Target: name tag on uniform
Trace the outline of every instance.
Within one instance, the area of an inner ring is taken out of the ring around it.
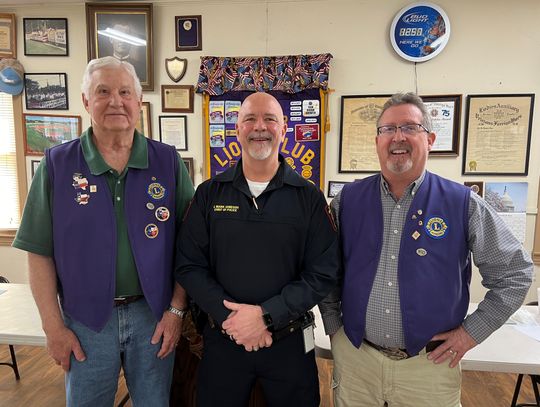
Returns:
[[[314,325],[312,324],[308,326],[303,328],[304,349],[306,354],[314,349],[315,346],[314,341]]]

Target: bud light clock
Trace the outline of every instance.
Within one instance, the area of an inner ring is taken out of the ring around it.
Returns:
[[[447,15],[439,6],[429,3],[414,3],[400,10],[393,20],[390,31],[390,39],[393,47],[397,54],[408,61],[417,62],[423,62],[431,59],[438,55],[445,47],[448,42],[450,35],[450,22]]]

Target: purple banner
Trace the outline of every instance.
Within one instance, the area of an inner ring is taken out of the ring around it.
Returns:
[[[294,94],[289,94],[282,92],[270,92],[281,104],[287,123],[287,132],[280,148],[280,154],[284,156],[286,161],[296,172],[322,189],[321,170],[321,148],[323,137],[323,130],[321,124],[321,110],[322,106],[319,89],[311,89]],[[223,95],[210,97],[208,112],[209,127],[208,131],[210,155],[209,165],[210,177],[214,176],[226,170],[237,163],[241,156],[241,147],[236,138],[235,126],[241,102],[252,92],[229,92]]]

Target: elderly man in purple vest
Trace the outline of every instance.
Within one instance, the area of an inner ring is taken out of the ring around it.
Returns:
[[[415,93],[395,94],[385,104],[377,122],[376,146],[382,173],[347,185],[330,204],[340,227],[343,273],[343,285],[320,305],[326,332],[330,335],[334,360],[335,406],[372,406],[451,407],[460,406],[461,371],[458,364],[464,354],[499,328],[522,303],[530,286],[533,268],[531,259],[509,229],[484,200],[465,187],[426,171],[427,158],[435,140],[429,117],[421,99]],[[471,253],[489,291],[474,313],[467,316],[471,270]]]
[[[184,211],[193,193],[193,188],[186,169],[173,147],[147,139],[135,130],[140,111],[142,95],[141,86],[133,67],[112,57],[91,60],[84,72],[82,101],[91,118],[92,126],[78,138],[47,150],[32,183],[20,228],[13,245],[28,252],[31,288],[40,313],[50,355],[66,372],[66,406],[113,406],[120,368],[124,370],[127,386],[134,406],[168,406],[175,345],[179,339],[186,302],[185,292],[173,279],[173,255],[176,233]]]

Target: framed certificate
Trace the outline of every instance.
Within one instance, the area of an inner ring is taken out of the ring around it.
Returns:
[[[376,126],[376,122],[382,110],[384,104],[391,95],[365,95],[361,96],[341,96],[341,103],[340,135],[339,168],[339,173],[355,173],[378,172],[380,168],[378,157],[376,151],[375,139],[377,134]]]
[[[451,95],[433,96],[422,96],[426,109],[431,119],[433,131],[436,135],[436,139],[430,152],[430,156],[436,155],[453,156],[459,155],[459,136],[461,113],[461,95]]]
[[[467,102],[463,158],[462,165],[462,175],[527,175],[528,171],[534,101],[534,94],[494,94],[492,95],[468,95]]]
[[[191,85],[162,85],[161,88],[162,112],[193,113],[194,109],[193,105],[194,97],[194,87]]]
[[[328,184],[327,197],[332,198],[338,195],[338,194],[342,189],[348,182],[342,181],[329,181]]]
[[[187,116],[183,115],[179,115],[177,116],[159,116],[159,123],[160,141],[167,144],[175,146],[176,150],[181,151],[187,151]]]
[[[11,58],[16,59],[17,55],[16,38],[16,21],[15,14],[9,13],[0,13],[0,59],[5,58]]]
[[[150,102],[142,102],[140,114],[139,119],[136,125],[136,129],[146,137],[152,139],[151,115],[151,111]]]

